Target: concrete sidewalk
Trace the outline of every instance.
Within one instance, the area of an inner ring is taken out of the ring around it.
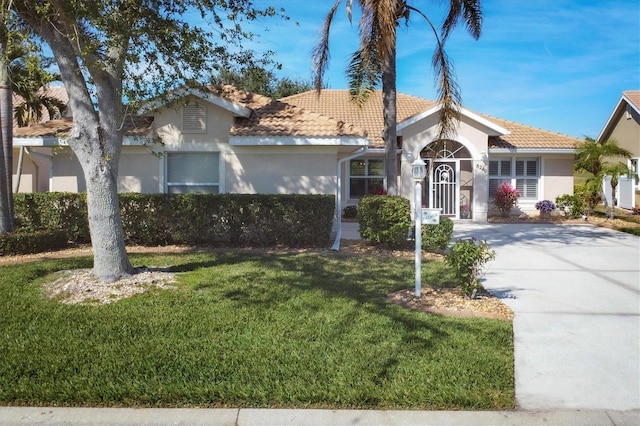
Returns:
[[[86,425],[208,425],[216,426],[291,425],[305,426],[318,425],[383,425],[387,426],[402,425],[441,425],[445,426],[452,425],[502,426],[511,425],[562,425],[637,426],[640,422],[640,411],[502,411],[498,412],[440,411],[391,411],[369,410],[338,410],[258,409],[145,409],[123,408],[38,408],[0,407],[0,425],[59,425],[63,424]]]

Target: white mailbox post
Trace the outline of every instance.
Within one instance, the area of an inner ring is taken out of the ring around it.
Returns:
[[[415,182],[415,191],[414,195],[415,207],[415,280],[415,297],[421,297],[421,261],[422,250],[421,246],[422,228],[422,182],[426,175],[426,164],[421,158],[417,158],[412,164],[412,177]]]

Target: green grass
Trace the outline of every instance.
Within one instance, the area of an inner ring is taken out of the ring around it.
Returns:
[[[0,404],[17,405],[122,406],[209,406],[434,409],[501,409],[514,407],[512,324],[508,321],[446,317],[408,310],[384,301],[389,292],[413,286],[413,261],[337,253],[305,254],[261,254],[242,252],[173,255],[131,255],[134,265],[171,266],[180,273],[177,291],[155,291],[107,305],[65,305],[45,299],[38,284],[49,274],[57,270],[90,267],[91,258],[74,258],[0,267]],[[446,284],[452,279],[443,262],[424,262],[423,283]]]

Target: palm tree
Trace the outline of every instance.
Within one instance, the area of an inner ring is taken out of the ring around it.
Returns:
[[[624,163],[610,161],[614,158],[631,158],[632,153],[619,145],[614,139],[610,139],[600,142],[590,137],[586,137],[584,142],[580,144],[576,148],[576,161],[574,165],[575,170],[590,173],[592,176],[587,179],[587,187],[597,188],[601,198],[604,204],[605,210],[610,217],[613,213],[609,208],[608,203],[604,194],[604,177],[608,175],[612,175],[612,188],[615,192],[614,179],[616,187],[620,176],[625,174],[630,176],[631,172]]]
[[[438,101],[442,107],[440,113],[440,139],[444,139],[453,133],[456,127],[461,100],[459,89],[455,81],[451,64],[444,49],[444,45],[451,32],[460,21],[464,22],[468,31],[475,40],[480,37],[482,18],[480,0],[450,0],[448,13],[440,34],[427,16],[419,10],[408,4],[407,0],[357,0],[356,4],[360,7],[362,14],[359,24],[360,34],[360,48],[352,54],[347,72],[352,100],[358,103],[363,103],[378,85],[382,82],[385,153],[385,170],[388,194],[397,195],[396,127],[397,123],[396,108],[396,27],[403,18],[407,26],[412,11],[423,17],[433,32],[437,44],[431,62],[438,80]],[[329,64],[329,35],[331,26],[337,10],[342,0],[336,0],[325,20],[320,40],[313,53],[314,85],[319,92],[322,87],[324,74]],[[349,20],[351,20],[354,0],[345,0]]]
[[[59,76],[46,71],[48,60],[30,52],[16,50],[10,65],[10,74],[12,78],[12,87],[13,93],[21,98],[14,108],[14,113],[17,125],[23,127],[42,121],[45,111],[50,119],[64,115],[66,108],[66,103],[62,100],[49,94],[48,88],[51,83],[60,80]]]
[[[0,233],[5,233],[13,231],[13,199],[11,189],[13,166],[13,127],[12,94],[10,81],[8,56],[11,28],[11,0],[0,0],[0,7]]]

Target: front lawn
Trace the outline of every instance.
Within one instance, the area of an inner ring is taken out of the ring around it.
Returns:
[[[446,317],[408,310],[385,301],[386,294],[413,285],[413,261],[406,259],[337,253],[261,253],[240,251],[173,255],[130,255],[135,266],[171,266],[180,273],[177,290],[156,290],[108,305],[65,305],[45,298],[39,286],[43,279],[57,270],[91,267],[91,259],[86,257],[17,264],[0,267],[0,405],[289,407],[435,409],[502,409],[514,407],[512,324],[508,321]],[[423,263],[423,285],[438,285],[451,278],[443,262],[431,261]]]

